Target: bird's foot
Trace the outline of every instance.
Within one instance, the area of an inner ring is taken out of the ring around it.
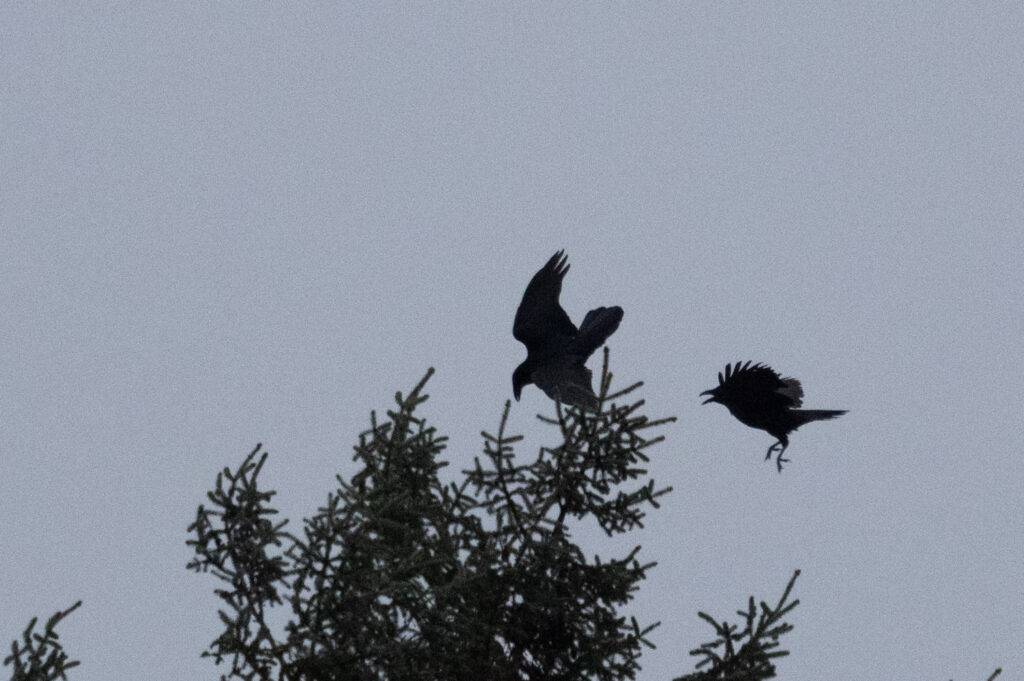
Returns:
[[[777,457],[776,462],[779,473],[782,471],[782,464],[790,461],[782,456],[785,450],[787,445],[784,445],[781,441],[775,443],[769,447],[766,454],[765,461],[770,460],[773,454],[777,453]]]

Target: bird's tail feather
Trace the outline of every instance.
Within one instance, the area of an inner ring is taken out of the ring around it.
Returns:
[[[596,308],[588,312],[580,325],[577,337],[573,340],[572,351],[581,354],[584,358],[588,357],[597,349],[603,345],[605,341],[618,327],[623,316],[623,309],[617,306]]]
[[[822,420],[829,420],[847,413],[848,410],[793,410],[792,413],[799,418],[800,425],[813,421]]]

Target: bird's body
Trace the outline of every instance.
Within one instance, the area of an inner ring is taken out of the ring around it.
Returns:
[[[624,313],[620,307],[600,307],[588,312],[578,329],[559,303],[562,280],[569,268],[564,251],[559,251],[534,275],[525,291],[514,320],[513,336],[527,347],[528,356],[513,372],[513,389],[516,400],[520,398],[522,388],[531,383],[535,384],[551,398],[564,403],[595,410],[599,404],[592,387],[592,374],[585,366],[586,359],[617,329]]]
[[[741,422],[753,428],[764,430],[778,440],[767,450],[766,461],[778,447],[777,467],[780,471],[785,460],[782,456],[789,443],[788,435],[801,426],[811,421],[832,419],[846,413],[846,410],[810,410],[798,409],[802,405],[803,389],[798,379],[782,377],[770,367],[749,362],[726,366],[724,374],[719,372],[719,387],[705,391],[700,395],[712,395],[703,403],[716,402],[723,404]]]

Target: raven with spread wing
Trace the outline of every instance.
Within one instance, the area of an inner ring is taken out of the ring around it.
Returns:
[[[781,457],[789,443],[788,434],[810,421],[833,419],[848,412],[844,410],[808,410],[798,409],[802,404],[803,388],[796,378],[784,378],[768,366],[749,362],[739,362],[734,366],[727,364],[724,374],[718,373],[719,387],[700,393],[711,396],[702,403],[717,402],[724,405],[741,422],[750,427],[764,430],[779,440],[768,448],[765,460],[769,460],[778,448],[777,468],[781,472],[783,462],[789,461]]]
[[[569,405],[595,410],[600,405],[592,387],[592,373],[585,366],[585,361],[617,328],[623,316],[623,309],[617,306],[596,308],[587,313],[578,330],[559,303],[562,281],[569,268],[566,255],[560,249],[533,277],[526,289],[514,319],[513,336],[527,347],[528,356],[513,372],[513,393],[518,402],[523,386],[534,383],[553,399]]]

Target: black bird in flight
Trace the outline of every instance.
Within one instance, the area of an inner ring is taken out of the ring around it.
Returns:
[[[784,378],[768,366],[749,362],[739,362],[734,366],[727,364],[724,374],[719,372],[719,387],[700,393],[711,396],[703,404],[714,402],[722,403],[741,422],[750,427],[764,430],[779,440],[768,448],[765,460],[769,460],[778,447],[777,467],[781,473],[783,462],[788,462],[782,456],[789,443],[788,434],[810,421],[833,419],[848,412],[844,410],[808,410],[798,409],[802,404],[803,388],[796,378]]]
[[[564,251],[560,250],[533,277],[526,289],[514,319],[513,336],[527,347],[527,358],[515,370],[512,377],[514,397],[519,401],[523,386],[534,383],[551,398],[563,403],[593,410],[598,408],[599,402],[592,388],[592,372],[585,367],[585,361],[618,327],[623,315],[623,308],[616,306],[595,308],[587,313],[578,330],[559,303],[562,280],[569,269]]]

